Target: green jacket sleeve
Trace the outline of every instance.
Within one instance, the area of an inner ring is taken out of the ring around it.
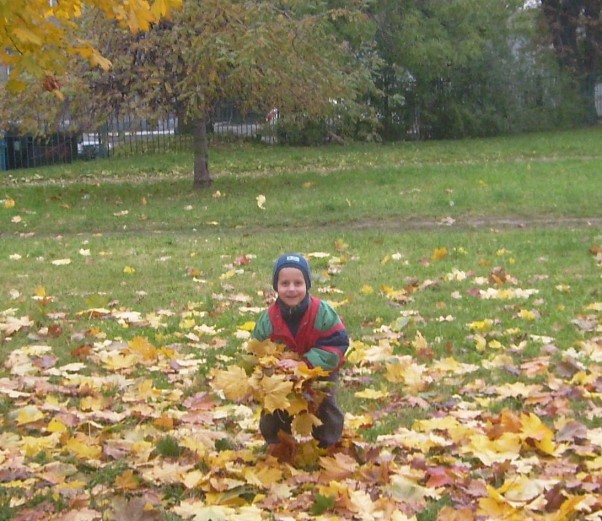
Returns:
[[[340,361],[338,356],[334,352],[329,352],[319,348],[311,348],[304,356],[306,359],[312,366],[321,368],[328,371],[334,371],[338,366]]]
[[[264,310],[260,315],[257,320],[254,329],[252,333],[252,337],[258,340],[262,341],[267,339],[271,336],[273,329],[272,325],[269,319],[268,313]]]

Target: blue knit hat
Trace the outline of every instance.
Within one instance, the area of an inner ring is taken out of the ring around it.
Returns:
[[[274,290],[277,290],[278,277],[280,270],[286,267],[291,267],[300,270],[303,274],[307,290],[309,290],[311,286],[311,272],[309,264],[307,260],[303,255],[296,253],[287,253],[280,256],[275,262],[273,272],[273,286]]]

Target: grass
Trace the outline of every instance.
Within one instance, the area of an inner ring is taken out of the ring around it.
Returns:
[[[98,232],[137,231],[195,231],[208,228],[245,228],[251,233],[256,228],[318,226],[363,223],[367,220],[393,220],[397,222],[451,219],[466,223],[505,218],[517,221],[523,219],[578,218],[598,216],[602,195],[595,188],[598,182],[600,157],[594,155],[600,133],[597,129],[566,134],[535,135],[531,139],[501,138],[493,140],[387,145],[358,145],[348,148],[283,149],[257,145],[216,149],[211,158],[215,181],[211,191],[201,194],[190,192],[192,158],[187,153],[122,160],[102,160],[34,171],[11,172],[0,186],[0,194],[17,202],[10,212],[4,212],[1,231],[26,233],[30,229],[39,234],[76,233],[82,230]],[[258,211],[256,196],[266,196],[265,211]],[[20,218],[19,223],[11,223],[9,218]]]
[[[570,373],[571,363],[596,335],[587,323],[599,321],[602,192],[600,188],[600,128],[563,133],[454,142],[291,149],[253,145],[218,147],[211,153],[215,184],[205,193],[190,192],[189,154],[89,162],[37,171],[11,172],[0,181],[0,287],[3,301],[0,316],[29,317],[33,324],[14,334],[0,333],[0,361],[6,363],[17,349],[31,345],[49,345],[61,365],[78,362],[78,350],[93,342],[117,345],[143,338],[160,347],[180,346],[204,361],[189,385],[182,390],[184,398],[207,389],[205,379],[212,367],[235,362],[241,342],[237,335],[269,299],[272,262],[283,250],[310,253],[316,293],[336,305],[357,345],[349,358],[358,357],[350,369],[344,369],[340,401],[350,414],[372,414],[377,421],[362,434],[368,442],[446,410],[486,384],[500,386],[525,381],[524,369],[546,356]],[[444,372],[440,380],[424,387],[390,386],[393,397],[388,407],[354,395],[357,390],[388,385],[382,373],[371,371],[362,348],[385,349],[431,368],[450,359],[477,366],[473,372]],[[519,395],[498,399],[479,395],[477,403],[494,415],[504,409],[525,410],[525,402]],[[575,396],[567,403],[577,420],[590,428],[600,427],[589,403]],[[154,443],[160,457],[177,457],[182,450],[176,438],[164,433]],[[136,376],[144,378],[148,371],[156,390],[170,390],[170,378],[145,367]],[[100,389],[106,404],[121,399],[115,387],[108,384]],[[434,500],[421,515],[420,521],[434,520],[442,505]],[[404,402],[408,395],[425,400],[425,408]],[[3,419],[10,416],[11,404],[2,400],[0,406]],[[539,384],[544,376],[535,371],[526,383]],[[266,196],[265,209],[258,207],[256,196]],[[10,376],[9,367],[3,366],[0,377]],[[91,366],[84,371],[92,375],[100,368]]]
[[[10,304],[41,318],[49,312],[72,313],[89,307],[118,306],[149,312],[164,308],[179,311],[188,302],[198,302],[205,312],[219,307],[218,327],[232,328],[239,316],[214,296],[223,293],[225,265],[244,255],[257,256],[250,269],[232,279],[238,292],[255,295],[253,305],[262,303],[257,291],[268,291],[272,259],[284,250],[325,251],[337,256],[336,243],[344,243],[344,275],[328,280],[328,260],[315,259],[313,265],[317,278],[334,284],[350,302],[343,311],[351,331],[359,336],[379,321],[387,323],[395,319],[406,304],[384,302],[379,288],[386,283],[400,288],[413,281],[436,281],[411,299],[440,343],[451,342],[458,351],[463,349],[466,321],[499,314],[498,303],[472,300],[449,298],[450,287],[440,279],[454,269],[486,277],[494,266],[501,265],[524,285],[534,279],[548,310],[534,326],[540,332],[555,330],[569,343],[576,335],[557,307],[575,314],[587,301],[599,277],[588,249],[599,242],[599,222],[575,230],[565,224],[568,218],[598,218],[602,195],[599,185],[600,158],[593,157],[593,143],[601,131],[587,131],[474,141],[303,149],[232,146],[232,151],[217,148],[216,170],[226,165],[239,175],[218,174],[211,192],[191,193],[189,179],[163,177],[145,181],[146,172],[134,175],[117,160],[82,163],[67,166],[71,182],[63,183],[65,171],[55,167],[42,171],[44,182],[29,183],[24,177],[5,184],[0,193],[15,205],[1,210],[0,286],[18,296]],[[102,179],[109,180],[107,169],[112,167],[111,182],[88,183],[91,172],[101,164]],[[276,166],[285,173],[257,175],[256,165]],[[167,166],[168,158],[154,158],[164,173],[183,169]],[[446,248],[448,255],[437,261],[429,259],[437,248]],[[461,294],[469,290],[470,278],[454,285]],[[32,300],[37,291],[47,292],[52,302]],[[438,317],[450,314],[458,318],[452,323],[437,323]],[[363,285],[377,288],[371,296],[357,293]],[[257,207],[256,195],[266,195],[265,211]],[[560,224],[560,228],[541,227],[547,219]],[[563,283],[571,288],[563,294],[553,288]],[[401,261],[386,260],[397,253]]]

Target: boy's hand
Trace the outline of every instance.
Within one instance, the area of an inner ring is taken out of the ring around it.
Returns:
[[[297,360],[287,358],[280,361],[279,360],[278,366],[281,368],[288,370],[293,370],[293,371],[298,368],[301,364],[305,363]]]

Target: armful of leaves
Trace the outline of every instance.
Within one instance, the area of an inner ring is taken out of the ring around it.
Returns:
[[[284,346],[276,344],[268,340],[262,341],[251,339],[246,346],[247,352],[240,365],[231,365],[224,369],[215,369],[212,373],[211,387],[215,391],[222,393],[226,399],[238,402],[249,401],[256,403],[269,414],[279,409],[286,411],[298,421],[293,421],[293,428],[297,434],[306,435],[310,433],[312,425],[319,425],[320,421],[313,415],[324,396],[325,387],[329,382],[319,381],[330,373],[318,367],[310,369],[304,362],[292,369],[287,369],[280,366],[279,361],[286,357],[297,357],[297,355],[285,350]]]

